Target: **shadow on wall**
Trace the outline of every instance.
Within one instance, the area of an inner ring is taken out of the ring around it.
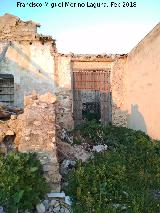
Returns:
[[[0,64],[0,73],[7,74],[12,74],[14,77],[14,94],[15,106],[22,107],[23,107],[23,101],[24,95],[26,95],[34,91],[38,92],[40,94],[47,92],[55,93],[57,82],[54,81],[53,78],[50,77],[38,72],[26,68],[18,65],[15,61],[9,60],[11,59],[6,58],[3,63]]]
[[[59,82],[57,78],[55,78],[54,67],[55,64],[53,63],[52,67],[49,67],[48,73],[46,72],[45,67],[48,68],[47,66],[48,58],[45,58],[47,64],[42,67],[38,64],[38,60],[33,59],[27,55],[24,51],[15,45],[12,45],[12,47],[20,58],[20,64],[17,58],[13,57],[13,59],[6,56],[0,64],[0,73],[7,74],[12,74],[14,77],[14,106],[20,107],[24,108],[24,96],[30,94],[34,91],[39,94],[43,94],[47,92],[51,92],[52,94],[57,96],[58,102],[56,109],[57,114],[56,115],[57,123],[65,128],[73,128],[72,107],[72,93],[71,89],[66,88],[62,88],[59,86]],[[53,56],[50,60],[54,60]],[[44,58],[46,56],[40,55]],[[51,71],[53,67],[53,72]]]
[[[41,69],[43,68],[39,66],[36,62],[32,60],[30,56],[29,56],[23,51],[15,45],[13,44],[12,43],[11,48],[12,48],[23,58],[29,62],[27,63],[30,63],[37,71],[38,72],[42,74],[46,77],[48,78],[50,76],[48,75],[47,74],[44,70],[45,69]]]
[[[146,133],[147,135],[147,129],[144,118],[142,114],[139,110],[139,108],[137,104],[133,105],[132,103],[131,108],[131,114],[129,114],[127,119],[128,127],[133,129],[136,130],[140,130]]]
[[[62,124],[65,120],[69,122],[67,123],[72,123],[71,121],[72,103],[72,92],[69,90],[65,88],[57,88],[59,82],[55,82],[51,75],[45,72],[36,62],[31,59],[20,49],[14,45],[13,47],[28,63],[32,65],[35,69],[27,69],[31,67],[23,67],[21,66],[16,62],[6,57],[4,61],[0,65],[1,72],[0,70],[0,72],[14,75],[15,81],[15,105],[22,107],[23,105],[23,97],[28,94],[34,90],[40,94],[42,94],[49,91],[54,94],[59,90],[58,95],[60,100],[59,115],[60,119],[58,120],[62,120]],[[144,118],[140,111],[139,112],[139,108],[137,104],[133,105],[131,105],[131,114],[122,111],[118,111],[118,114],[123,117],[127,116],[127,121],[128,127],[136,130],[141,130],[147,133],[147,130]],[[113,107],[112,105],[112,109],[113,111]]]
[[[23,67],[21,66],[16,62],[6,57],[0,65],[0,73],[7,74],[12,74],[14,77],[14,106],[23,108],[24,106],[24,96],[30,94],[34,91],[38,93],[39,94],[43,94],[47,92],[51,92],[52,94],[57,96],[58,102],[57,100],[56,111],[56,117],[58,125],[63,127],[64,128],[73,128],[72,107],[72,92],[70,89],[66,88],[62,88],[58,86],[58,82],[55,81],[53,76],[51,76],[44,72],[45,73],[40,73],[36,70],[28,69],[28,67]]]
[[[15,49],[16,52],[21,56],[22,60],[27,61],[28,65],[27,67],[24,62],[24,67],[20,66],[18,62],[11,59],[6,56],[0,64],[0,73],[5,74],[12,74],[14,77],[14,105],[19,107],[23,107],[23,101],[24,95],[26,95],[34,91],[38,92],[40,94],[47,92],[55,93],[56,88],[58,83],[54,81],[54,73],[49,73],[45,72],[45,70],[34,61],[25,53],[19,48],[16,46],[12,44],[11,48]]]

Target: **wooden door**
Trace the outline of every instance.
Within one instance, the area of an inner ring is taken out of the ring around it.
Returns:
[[[100,94],[99,102],[100,108],[99,106],[101,117],[101,123],[105,125],[108,125],[111,121],[111,104],[110,87],[110,83],[109,85],[110,80],[110,76],[109,71],[93,70],[85,71],[87,70],[83,71],[79,71],[73,72],[73,111],[75,126],[82,123],[83,121],[82,111],[84,103],[83,102],[83,95],[85,91],[91,94],[95,93],[95,102],[92,107],[97,106],[97,94]],[[90,97],[87,98],[90,99]]]

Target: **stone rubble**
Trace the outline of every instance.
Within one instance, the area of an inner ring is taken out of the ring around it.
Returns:
[[[68,135],[70,134],[66,131],[67,130],[63,128],[60,132],[60,136],[59,134],[61,140],[63,140],[69,143],[69,144],[73,144],[73,136],[72,135]]]
[[[10,40],[29,40],[30,37],[30,40],[34,39],[35,41],[35,36],[37,35],[36,28],[40,25],[31,21],[25,22],[21,21],[18,17],[6,13],[4,16],[0,16],[0,24],[1,22],[0,29],[0,40]]]
[[[35,210],[31,211],[25,211],[25,213],[67,213],[72,212],[71,207],[71,202],[69,197],[62,192],[60,194],[61,187],[68,184],[64,181],[63,176],[67,174],[75,165],[77,160],[86,161],[93,156],[93,152],[101,152],[107,150],[107,145],[97,145],[93,146],[89,150],[84,140],[81,145],[73,144],[73,137],[72,133],[67,131],[65,128],[61,128],[56,122],[56,97],[50,93],[46,93],[43,95],[39,95],[34,92],[32,94],[25,97],[24,104],[25,108],[23,114],[11,114],[10,119],[6,121],[0,121],[0,128],[1,129],[0,136],[0,153],[8,153],[8,148],[5,143],[12,137],[14,138],[14,143],[12,144],[18,151],[23,152],[36,152],[41,163],[43,167],[45,177],[47,182],[49,182],[52,189],[51,193],[47,194],[44,200],[40,203],[36,205]],[[2,207],[0,209],[0,213],[5,213]],[[56,136],[56,130],[58,133],[58,139]],[[60,162],[60,168],[58,167]]]
[[[45,207],[43,203],[38,204],[36,205],[36,209],[38,213],[45,213]]]
[[[72,129],[74,125],[73,126],[72,105],[72,94],[71,90],[62,89],[58,89],[56,92],[57,99],[56,114],[57,134],[63,134],[62,132],[63,130],[61,129]],[[63,75],[66,77],[67,73],[65,72]],[[68,81],[68,79],[67,79],[66,78],[63,80]],[[70,138],[67,139],[70,140]],[[70,82],[70,77],[69,79]],[[63,69],[64,71],[64,68]]]
[[[154,193],[154,197],[155,199],[159,199],[160,201],[160,191],[158,190],[157,190],[152,193]]]
[[[19,108],[11,106],[4,105],[4,104],[0,102],[0,118],[1,120],[6,119],[10,119],[12,116],[12,119],[18,115],[24,112],[23,111],[21,108]]]
[[[99,152],[100,152],[104,151],[108,149],[108,146],[106,145],[96,145],[95,147],[94,145],[92,151]]]
[[[8,122],[6,121],[1,121],[0,124],[0,131],[1,129],[0,134],[0,154],[6,155],[9,151],[14,150],[16,150],[16,147],[13,142],[15,137],[15,133],[13,129],[9,127]]]
[[[56,97],[50,93],[46,93],[42,95],[39,95],[34,92],[32,94],[25,97],[24,102],[24,113],[19,115],[16,119],[9,119],[8,126],[14,130],[16,135],[14,143],[17,147],[19,152],[37,152],[38,157],[42,164],[44,172],[44,176],[49,183],[53,191],[60,192],[60,185],[61,177],[59,173],[59,165],[57,157],[57,152],[55,122],[55,113]]]
[[[74,168],[74,167],[76,163],[76,162],[71,160],[65,159],[62,163],[60,169],[60,174],[63,175],[67,174],[70,169]]]
[[[86,151],[83,146],[79,145],[77,145],[71,146],[70,144],[63,142],[59,140],[58,139],[57,147],[60,157],[61,160],[67,159],[75,161],[76,160],[82,160],[84,162],[88,160],[92,155],[92,153]]]
[[[5,213],[5,212],[2,206],[0,206],[0,213]]]
[[[36,205],[34,209],[30,210],[20,211],[22,213],[72,213],[71,204],[71,202],[69,196],[64,196],[66,195],[62,192],[63,193],[59,193],[59,195],[62,194],[62,196],[56,197],[53,196],[51,197],[46,196],[46,198],[40,202],[40,203]],[[0,213],[7,213],[1,205],[0,207]],[[51,194],[53,194],[52,192]]]
[[[72,212],[71,207],[71,202],[69,197],[64,194],[66,193],[62,192],[60,193],[50,193],[48,194],[46,199],[41,202],[41,203],[36,205],[36,213],[70,213]]]

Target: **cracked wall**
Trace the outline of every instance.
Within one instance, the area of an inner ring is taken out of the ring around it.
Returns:
[[[119,102],[118,104],[119,99],[117,91],[122,89],[122,84],[120,88],[118,85],[121,84],[122,77],[123,69],[117,68],[115,64],[118,63],[119,59],[123,60],[124,56],[116,55],[73,55],[75,54],[66,55],[57,53],[55,44],[55,40],[48,36],[42,36],[37,33],[37,29],[40,25],[31,21],[23,22],[18,17],[6,14],[0,18],[0,50],[2,51],[8,43],[8,41],[11,41],[11,47],[10,45],[4,58],[0,64],[0,73],[12,74],[14,77],[14,106],[23,107],[23,101],[24,97],[34,91],[35,91],[41,94],[49,91],[53,94],[56,94],[58,99],[56,112],[57,116],[57,124],[63,128],[71,129],[74,125],[73,116],[72,72],[72,71],[78,69],[84,70],[87,69],[93,69],[110,70],[114,80],[113,81],[113,87],[111,81],[111,88],[114,101],[112,119],[115,124],[121,123],[124,116],[121,115],[121,119],[117,116],[118,112]]]
[[[25,96],[24,105],[25,105],[23,113],[19,115],[16,119],[8,121],[8,125],[15,133],[15,137],[14,144],[18,149],[19,152],[36,152],[38,157],[42,164],[44,172],[44,176],[51,186],[54,191],[58,192],[60,189],[60,185],[61,177],[59,173],[59,165],[57,156],[56,135],[56,130],[55,126],[56,116],[55,112],[56,104],[56,97],[49,92],[42,95],[39,95],[33,92],[31,95]]]
[[[72,110],[72,94],[71,75],[71,58],[72,57],[59,54],[58,53],[55,57],[56,69],[56,78],[58,83],[57,85],[57,89],[56,93],[57,97],[57,107],[56,111],[57,123],[59,126],[59,127],[67,129],[72,129],[74,125],[73,121]]]
[[[14,84],[14,105],[19,107],[23,107],[23,102],[24,96],[35,90],[41,94],[47,91],[54,93],[56,86],[54,74],[55,64],[54,65],[53,55],[56,51],[55,42],[51,37],[45,37],[41,35],[37,34],[37,24],[33,23],[32,21],[26,22],[21,21],[19,18],[8,14],[0,17],[0,51],[1,53],[8,43],[8,42],[12,42],[8,49],[4,57],[1,61],[0,66],[0,73],[5,74],[12,74],[14,77],[15,86]]]
[[[110,70],[110,87],[112,95],[112,124],[120,126],[125,126],[136,129],[140,129],[146,132],[153,137],[159,137],[159,130],[160,126],[154,123],[158,123],[157,119],[160,112],[158,110],[160,106],[157,93],[159,90],[159,66],[158,62],[159,58],[159,33],[160,25],[157,25],[150,34],[149,34],[127,55],[82,55],[68,54],[68,55],[57,53],[55,42],[50,36],[42,36],[37,33],[37,29],[40,25],[31,21],[23,22],[18,17],[6,14],[0,18],[0,53],[11,40],[11,44],[0,64],[0,73],[14,75],[15,84],[14,87],[15,101],[14,105],[23,107],[23,102],[24,96],[29,94],[30,92],[35,91],[41,94],[49,91],[53,94],[56,94],[58,99],[56,112],[57,116],[56,121],[60,127],[70,129],[74,127],[73,115],[72,72],[76,70]],[[137,115],[135,114],[136,106],[138,106],[145,123],[145,128],[141,126]],[[154,116],[152,111],[155,111]]]
[[[110,71],[110,91],[112,96],[111,97],[111,110],[112,124],[120,126],[127,126],[127,114],[124,108],[125,91],[124,74],[125,74],[124,69],[126,62],[127,55],[89,55],[82,55],[78,56],[73,56],[72,59],[72,70],[77,71],[82,70],[80,71],[87,70],[97,70]]]
[[[128,113],[125,107],[126,97],[126,93],[125,76],[125,69],[127,57],[126,55],[125,57],[115,60],[112,65],[111,80],[112,99],[112,123],[113,125],[127,127],[127,119]]]

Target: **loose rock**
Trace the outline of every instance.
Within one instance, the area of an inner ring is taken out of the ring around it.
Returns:
[[[58,201],[56,200],[51,200],[50,205],[55,207],[59,205]]]
[[[57,207],[53,209],[55,213],[58,213],[60,210],[60,206],[57,206]]]
[[[108,149],[108,146],[106,145],[97,145],[92,147],[94,148],[92,150],[96,152],[100,152],[104,151]]]
[[[15,134],[13,130],[9,130],[6,132],[6,136],[11,136],[15,135]]]
[[[45,209],[46,211],[44,204],[42,203],[38,204],[36,206],[37,213],[45,213]]]
[[[60,173],[63,175],[68,173],[69,170],[73,168],[76,163],[77,162],[73,161],[65,159],[61,165],[60,169]]]
[[[5,213],[5,212],[2,206],[0,206],[0,213]]]

